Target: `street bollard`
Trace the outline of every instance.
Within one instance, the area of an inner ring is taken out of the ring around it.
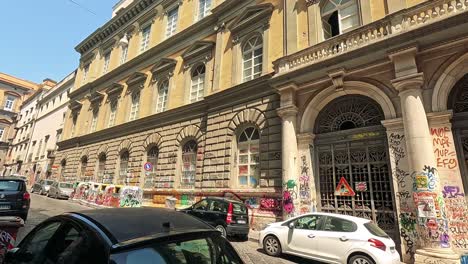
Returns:
[[[15,246],[16,239],[19,228],[24,226],[24,221],[20,217],[8,216],[0,217],[0,264],[4,262],[4,258],[8,250],[14,248]]]

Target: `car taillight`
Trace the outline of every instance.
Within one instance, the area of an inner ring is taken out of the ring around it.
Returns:
[[[227,215],[226,219],[226,223],[229,224],[232,222],[232,217],[233,207],[232,203],[229,203]]]
[[[30,200],[30,194],[27,192],[26,191],[23,195],[23,200]]]
[[[380,249],[384,251],[386,251],[386,245],[384,243],[377,239],[370,239],[367,241],[371,243],[369,244],[373,247]]]

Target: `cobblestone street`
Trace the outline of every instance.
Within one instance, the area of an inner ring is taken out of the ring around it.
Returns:
[[[22,241],[20,240],[37,225],[48,218],[65,212],[78,211],[86,210],[90,208],[65,200],[58,200],[35,194],[31,194],[31,206],[28,219],[25,224],[25,227],[21,228],[18,234],[17,242]],[[302,263],[306,264],[317,263],[300,258],[291,256],[284,256],[280,258],[271,257],[265,254],[262,249],[258,246],[258,243],[250,241],[237,241],[232,238],[231,242],[246,264],[279,264]]]

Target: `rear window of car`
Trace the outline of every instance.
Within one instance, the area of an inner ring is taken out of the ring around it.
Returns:
[[[369,232],[373,235],[380,237],[388,238],[389,237],[378,225],[373,222],[367,222],[369,223],[365,223],[364,225]]]
[[[220,237],[205,237],[207,238],[190,239],[162,242],[157,243],[144,247],[112,255],[111,258],[111,263],[120,264],[148,264],[152,263],[165,264],[191,264],[189,263],[206,264],[216,263],[223,264],[240,264],[242,262],[236,252],[228,242]]]
[[[20,191],[21,189],[21,183],[23,182],[11,180],[0,180],[0,191]]]
[[[232,203],[233,205],[233,213],[236,214],[247,214],[247,209],[245,205],[243,204],[236,203]]]
[[[73,184],[69,183],[60,183],[59,186],[61,188],[73,188]]]

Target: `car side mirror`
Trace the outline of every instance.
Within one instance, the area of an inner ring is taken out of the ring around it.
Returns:
[[[289,229],[294,229],[295,225],[294,226],[294,222],[290,222],[288,225]]]

